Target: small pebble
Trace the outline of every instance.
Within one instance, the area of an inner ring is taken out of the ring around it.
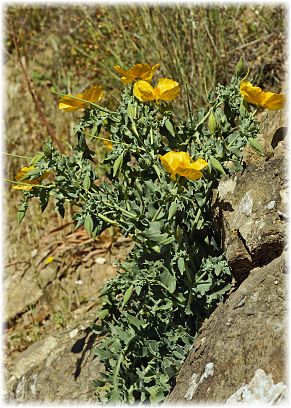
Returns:
[[[80,285],[84,284],[83,283],[83,281],[81,280],[77,280],[76,279],[75,284]]]
[[[37,255],[38,251],[37,249],[33,249],[35,250],[31,251],[31,257],[35,257]]]
[[[72,338],[74,338],[78,333],[78,328],[73,329],[69,334],[69,337]]]
[[[266,206],[266,208],[270,210],[274,208],[276,203],[275,201],[270,201]]]
[[[104,264],[105,264],[106,260],[106,259],[102,257],[98,257],[97,259],[96,257],[96,263],[101,265]]]

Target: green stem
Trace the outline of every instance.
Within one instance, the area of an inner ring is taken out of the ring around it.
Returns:
[[[196,286],[204,277],[205,276],[207,275],[207,271],[204,272],[199,276],[195,282]]]
[[[25,156],[14,154],[3,152],[0,153],[2,154],[14,157],[29,159],[30,159],[31,161],[32,157]]]
[[[125,214],[132,218],[135,218],[136,220],[137,216],[136,215],[128,211],[121,207],[116,204],[113,204],[113,205],[109,202],[105,202],[103,203],[111,207],[113,206],[115,208],[119,210]]]
[[[121,353],[118,359],[117,364],[114,371],[113,380],[112,385],[113,383],[114,390],[118,391],[118,376],[120,369],[121,364],[123,359],[124,359],[124,352],[126,352],[127,348],[127,346],[122,353],[121,351]]]
[[[163,206],[159,207],[159,208],[156,213],[152,219],[152,223],[153,222],[157,219],[161,212],[163,208]]]
[[[52,184],[51,184],[47,186],[38,184],[22,183],[24,182],[15,181],[8,179],[4,178],[3,180],[7,182],[19,185],[34,187],[49,188],[53,186]]]
[[[101,140],[105,141],[109,141],[113,144],[119,144],[125,146],[129,148],[130,146],[130,145],[124,142],[117,141],[113,141],[107,138],[105,138],[97,136],[93,136],[89,133],[82,131],[82,133],[86,136],[88,136],[92,138]],[[146,151],[145,149],[141,147],[137,147],[137,149],[147,152]]]
[[[212,180],[209,186],[205,196],[203,200],[203,204],[202,205],[198,210],[195,218],[194,223],[193,229],[196,228],[197,225],[199,221],[200,217],[202,213],[202,209],[200,208],[204,208],[205,205],[208,200],[213,188],[213,186],[216,180]]]
[[[102,219],[104,221],[110,224],[115,226],[119,225],[118,222],[114,221],[100,213],[98,213],[97,216],[98,217]]]

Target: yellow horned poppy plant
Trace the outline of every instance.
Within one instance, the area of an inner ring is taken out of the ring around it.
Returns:
[[[151,101],[155,100],[157,103],[159,100],[166,101],[172,101],[178,96],[180,92],[180,88],[178,82],[171,79],[165,78],[160,78],[157,85],[154,89],[148,82],[144,81],[137,81],[134,85],[133,89],[133,93],[137,99],[143,102]]]
[[[253,86],[250,82],[242,81],[240,85],[240,92],[244,99],[249,103],[260,106],[269,110],[277,110],[283,108],[285,101],[285,96],[282,94],[273,93],[269,91],[265,92],[259,87]]]
[[[160,66],[160,64],[156,64],[152,66],[148,64],[137,64],[127,70],[122,69],[118,64],[113,67],[115,71],[117,71],[121,76],[122,74],[121,81],[125,84],[129,84],[133,82],[137,79],[141,79],[147,81],[151,81],[153,76],[155,72]]]
[[[202,170],[207,166],[207,162],[203,159],[199,158],[195,161],[193,161],[187,152],[181,152],[171,151],[160,157],[161,162],[166,171],[171,174],[171,178],[175,181],[177,175],[185,177],[191,180],[199,180],[202,176]]]
[[[34,185],[37,185],[44,179],[48,176],[50,172],[46,171],[45,173],[40,176],[32,180],[23,180],[23,184],[24,183],[28,185],[21,184],[11,187],[14,189],[23,190],[28,191],[32,189]],[[23,167],[15,177],[16,180],[21,182],[24,176],[29,172],[37,168],[33,167],[35,166],[32,166],[28,167]]]
[[[90,102],[95,103],[93,102],[98,102],[102,98],[103,94],[102,88],[99,86],[94,86],[87,89],[82,93],[78,93],[75,97],[79,99],[74,99],[74,97],[70,94],[67,95],[59,99],[59,109],[70,112],[73,112],[79,109],[86,107],[87,103]]]

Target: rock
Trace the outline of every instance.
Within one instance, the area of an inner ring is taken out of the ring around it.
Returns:
[[[255,374],[250,383],[246,385],[242,385],[232,396],[227,399],[226,404],[232,404],[238,402],[263,402],[266,404],[272,405],[275,403],[281,402],[283,400],[287,400],[287,387],[284,383],[280,383],[274,384],[273,381],[272,376],[265,373],[264,370],[258,369]]]
[[[16,359],[14,369],[14,376],[19,379],[27,372],[36,368],[42,364],[50,355],[52,351],[55,351],[58,345],[57,338],[50,336],[48,336],[43,339],[33,344],[27,349]]]
[[[30,267],[24,270],[19,270],[8,276],[4,284],[5,288],[6,298],[6,303],[5,307],[4,320],[7,321],[13,318],[26,309],[29,305],[34,304],[40,299],[43,294],[43,290],[38,283],[35,277],[35,268],[32,266],[28,266]]]
[[[32,306],[38,315],[38,309],[48,308],[52,313],[59,312],[60,306],[65,298],[68,299],[77,298],[76,304],[95,295],[109,278],[115,275],[116,271],[113,265],[116,255],[123,260],[133,245],[130,239],[111,242],[109,238],[88,239],[88,234],[84,231],[69,232],[63,239],[57,239],[62,231],[60,227],[48,233],[39,241],[37,251],[24,269],[21,264],[13,264],[7,268],[4,284],[6,299],[4,313],[4,321],[14,325],[12,321],[28,311]],[[50,257],[51,261],[47,262]]]
[[[221,303],[207,320],[203,323],[191,350],[176,379],[176,386],[165,401],[171,403],[206,403],[258,402],[270,404],[287,399],[287,393],[285,368],[287,359],[286,352],[286,314],[287,310],[286,299],[285,261],[286,257],[285,247],[287,224],[286,208],[288,200],[285,163],[286,155],[286,144],[284,139],[286,132],[286,111],[268,113],[261,126],[260,139],[266,154],[264,158],[259,156],[248,147],[244,152],[244,160],[247,166],[244,172],[225,179],[220,182],[213,204],[213,213],[215,228],[234,274],[236,281],[236,286],[225,303]]]
[[[258,370],[264,370],[269,380],[269,385],[264,385],[261,395],[253,391],[253,397],[265,402],[267,398],[272,399],[275,391],[272,381],[276,383],[280,391],[281,399],[285,394],[285,370],[287,358],[286,351],[286,323],[285,318],[287,309],[286,300],[285,263],[285,252],[280,257],[275,259],[270,263],[262,267],[254,268],[248,277],[235,292],[231,294],[225,304],[220,304],[207,321],[203,324],[199,334],[189,354],[178,375],[175,387],[165,402],[174,403],[200,403],[204,402],[213,403],[224,403],[230,398],[234,399],[247,394],[242,389],[238,391],[243,384],[249,384],[249,390],[258,380]],[[283,383],[279,387],[277,383]]]
[[[78,401],[95,402],[94,389],[92,381],[104,367],[94,355],[94,349],[96,341],[96,336],[91,330],[89,326],[96,318],[97,310],[96,306],[89,311],[84,308],[77,311],[74,315],[72,321],[68,327],[57,330],[31,345],[16,358],[7,369],[6,376],[7,377],[5,399],[10,402],[25,402],[29,401],[46,402],[61,402],[74,400]]]
[[[286,240],[287,220],[285,215],[287,211],[287,176],[284,164],[284,157],[283,152],[281,156],[276,155],[269,160],[261,163],[250,164],[243,173],[225,179],[220,182],[214,206],[214,214],[216,230],[226,254],[227,259],[233,271],[238,284],[244,280],[252,268],[266,264],[281,254]]]
[[[244,148],[243,153],[244,161],[246,165],[261,163],[277,155],[278,155],[278,151],[286,153],[286,142],[285,138],[287,133],[287,109],[282,109],[284,110],[264,112],[263,114],[263,118],[261,119],[260,132],[257,137],[263,148],[265,156],[260,156],[248,145]]]

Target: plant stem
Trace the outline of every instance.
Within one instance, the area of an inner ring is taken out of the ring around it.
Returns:
[[[193,226],[193,229],[196,228],[197,225],[199,221],[200,217],[202,213],[202,209],[200,208],[203,207],[204,209],[204,206],[208,200],[213,188],[213,186],[216,180],[212,180],[210,184],[203,200],[203,202],[202,206],[200,207],[199,208],[196,215]]]
[[[32,157],[25,156],[14,154],[3,152],[0,153],[8,156],[17,157],[19,158],[30,159],[31,161]]]
[[[3,180],[7,182],[19,185],[28,186],[32,187],[33,189],[33,187],[50,188],[52,185],[51,184],[47,186],[38,184],[22,183],[24,182],[15,181],[8,179],[4,178]]]

